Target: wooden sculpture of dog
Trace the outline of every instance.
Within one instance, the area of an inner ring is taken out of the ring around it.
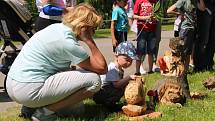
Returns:
[[[207,88],[215,92],[215,76],[214,76],[210,77],[210,78],[203,81],[203,85]]]
[[[158,64],[160,65],[161,73],[162,75],[169,76],[176,76],[176,77],[181,75],[184,71],[185,67],[185,55],[183,54],[184,50],[183,47],[184,43],[182,39],[178,37],[174,38],[171,38],[170,41],[169,46],[172,50],[170,51],[166,51],[163,57],[159,59],[158,60]]]
[[[153,90],[148,91],[148,94],[146,95],[150,96],[150,105],[151,107],[149,108],[154,108],[154,107],[157,101],[158,102],[161,104],[172,105],[176,104],[178,105],[182,105],[185,101],[185,96],[183,95],[181,86],[176,81],[172,80],[161,80],[157,81]]]
[[[145,94],[145,84],[143,79],[141,78],[143,77],[140,77],[135,80],[130,80],[128,85],[126,86],[124,95],[127,105],[123,106],[122,109],[125,114],[129,116],[138,116],[144,114],[146,111]]]

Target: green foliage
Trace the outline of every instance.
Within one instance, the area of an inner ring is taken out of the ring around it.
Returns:
[[[111,35],[110,29],[98,29],[98,31],[97,29],[94,37],[97,38],[104,38],[112,36]]]
[[[104,20],[110,20],[111,18],[112,9],[113,1],[111,0],[87,0],[83,1],[86,2],[90,4],[102,15]],[[101,28],[109,28],[110,26],[110,21],[104,21],[103,26],[102,24]]]
[[[111,14],[112,10],[113,0],[77,0],[78,3],[82,3],[85,2],[90,4],[94,7],[95,7],[98,12],[103,16],[104,21],[102,26],[100,27],[103,28],[109,28],[110,26]],[[157,19],[160,20],[165,17],[167,16],[166,13],[167,8],[176,2],[176,0],[158,0],[161,1],[154,5],[155,10],[154,13],[154,14]],[[38,12],[37,8],[35,4],[36,4],[35,0],[26,0],[28,4],[28,8],[32,14],[33,18],[33,20],[38,16]]]
[[[167,17],[167,13],[166,12],[168,8],[176,2],[176,0],[158,0],[158,2],[153,5],[153,14],[156,18],[156,19],[160,21],[161,19],[162,21],[162,19]]]
[[[28,4],[28,8],[31,13],[33,17],[34,20],[38,15],[38,10],[37,9],[35,0],[26,0]]]
[[[102,15],[104,20],[109,20],[111,19],[111,15],[113,2],[112,0],[77,0],[78,3],[82,3],[85,2],[90,4]],[[28,4],[28,8],[32,14],[34,20],[38,15],[38,11],[37,9],[35,0],[26,0]],[[104,23],[102,27],[103,28],[109,28],[110,23],[108,22],[110,21],[104,21]]]

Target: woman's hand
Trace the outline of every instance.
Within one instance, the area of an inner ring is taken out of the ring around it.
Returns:
[[[78,38],[82,41],[86,41],[90,39],[91,41],[93,34],[92,30],[83,28],[78,36]]]
[[[117,40],[115,39],[113,39],[112,42],[113,47],[116,47],[117,45]]]

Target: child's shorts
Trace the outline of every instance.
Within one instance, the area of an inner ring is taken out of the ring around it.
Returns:
[[[93,96],[93,100],[98,104],[113,104],[120,101],[121,98],[124,94],[124,88],[114,88],[113,85],[105,85],[107,86],[103,86],[102,89]]]
[[[115,33],[115,37],[117,41],[117,45],[121,43],[122,42],[127,41],[127,32],[117,31],[115,29],[114,35]],[[113,47],[113,52],[115,52],[115,48],[117,47]]]
[[[138,55],[153,54],[155,50],[156,44],[156,39],[155,32],[147,32],[143,31],[140,33],[140,36],[139,34],[140,31],[139,30],[137,36],[138,34],[139,36],[138,35],[137,41],[137,53]]]
[[[181,29],[179,33],[179,37],[181,37],[184,41],[184,53],[187,55],[191,55],[194,41],[194,30],[190,29]]]

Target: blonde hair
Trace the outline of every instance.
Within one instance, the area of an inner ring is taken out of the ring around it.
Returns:
[[[96,28],[100,25],[102,21],[102,17],[98,13],[91,5],[84,3],[82,3],[78,5],[74,7],[75,8],[69,11],[63,15],[62,22],[66,25],[72,28],[72,30],[77,37],[78,34],[79,36],[81,31],[84,31],[90,28]]]

